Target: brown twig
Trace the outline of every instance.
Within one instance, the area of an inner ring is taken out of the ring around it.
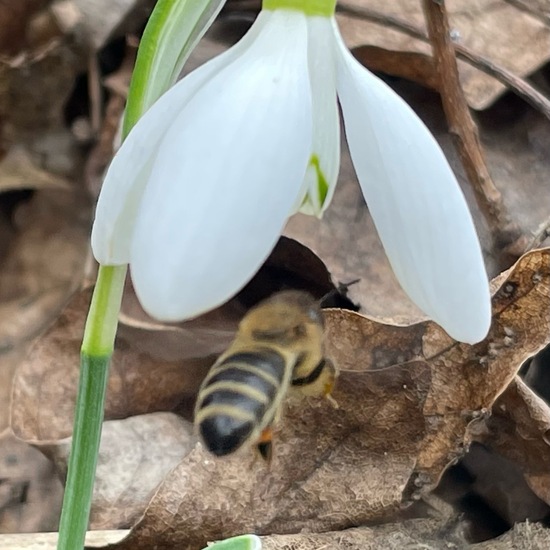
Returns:
[[[499,65],[494,63],[473,51],[467,47],[458,43],[453,43],[457,57],[479,70],[494,78],[506,86],[545,116],[550,119],[550,101],[526,81]],[[339,13],[353,16],[395,29],[416,39],[428,43],[429,39],[427,35],[422,29],[399,18],[371,10],[367,8],[351,6],[341,2],[338,6]]]
[[[460,84],[454,45],[451,39],[450,30],[444,0],[423,0],[423,6],[439,79],[439,90],[450,131],[453,136],[466,173],[475,193],[478,204],[486,219],[499,251],[502,246],[513,255],[521,254],[525,248],[527,240],[515,222],[509,216],[504,207],[500,193],[494,184],[487,167],[479,139],[477,128],[472,118]],[[510,258],[505,258],[504,263],[508,262]]]

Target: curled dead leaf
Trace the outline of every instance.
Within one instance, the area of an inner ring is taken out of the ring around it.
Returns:
[[[550,505],[550,406],[536,395],[520,378],[516,377],[499,398],[495,404],[492,416],[485,420],[481,426],[475,427],[475,439],[487,445],[519,466],[523,472],[527,482],[538,497]]]
[[[423,410],[427,426],[427,435],[420,448],[416,470],[417,474],[409,489],[412,494],[435,484],[446,466],[462,453],[468,442],[467,427],[472,421],[483,417],[511,381],[525,360],[544,346],[549,341],[550,327],[550,249],[535,250],[523,256],[509,272],[493,295],[493,322],[488,338],[474,346],[458,343],[449,338],[443,330],[431,321],[401,328],[377,323],[352,312],[334,310],[327,313],[328,353],[342,369],[352,369],[359,365],[368,368],[386,367],[397,362],[421,359],[430,366],[432,382]]]

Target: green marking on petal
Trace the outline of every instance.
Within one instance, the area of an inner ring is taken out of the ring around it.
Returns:
[[[326,178],[323,173],[321,169],[319,160],[318,156],[314,154],[310,160],[310,165],[315,169],[317,176],[317,181],[319,201],[321,208],[322,208],[328,194],[329,188]]]
[[[318,16],[331,17],[335,14],[336,0],[263,0],[262,9],[269,10],[283,9],[299,11],[308,16]]]

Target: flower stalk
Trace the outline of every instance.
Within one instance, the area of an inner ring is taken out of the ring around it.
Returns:
[[[99,271],[87,320],[81,352],[79,383],[67,480],[60,523],[58,546],[58,550],[72,550],[83,548],[91,505],[93,489],[104,411],[104,406],[110,359],[113,351],[119,311],[127,268],[123,266],[102,266]]]
[[[99,450],[110,361],[114,348],[119,313],[128,265],[100,265],[83,336],[78,390],[68,471],[59,530],[58,550],[77,550],[83,548],[90,514],[97,461]],[[223,5],[223,0],[159,0],[150,18],[142,38],[130,87],[123,124],[124,140],[142,115],[175,81],[184,63],[195,45],[216,16]]]

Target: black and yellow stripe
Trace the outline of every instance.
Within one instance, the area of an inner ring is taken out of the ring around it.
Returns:
[[[218,456],[229,454],[236,450],[256,432],[260,432],[273,421],[276,398],[286,381],[287,375],[286,361],[282,354],[272,349],[260,349],[250,352],[244,352],[232,354],[213,366],[202,387],[196,409],[195,419],[202,439],[209,451]]]

